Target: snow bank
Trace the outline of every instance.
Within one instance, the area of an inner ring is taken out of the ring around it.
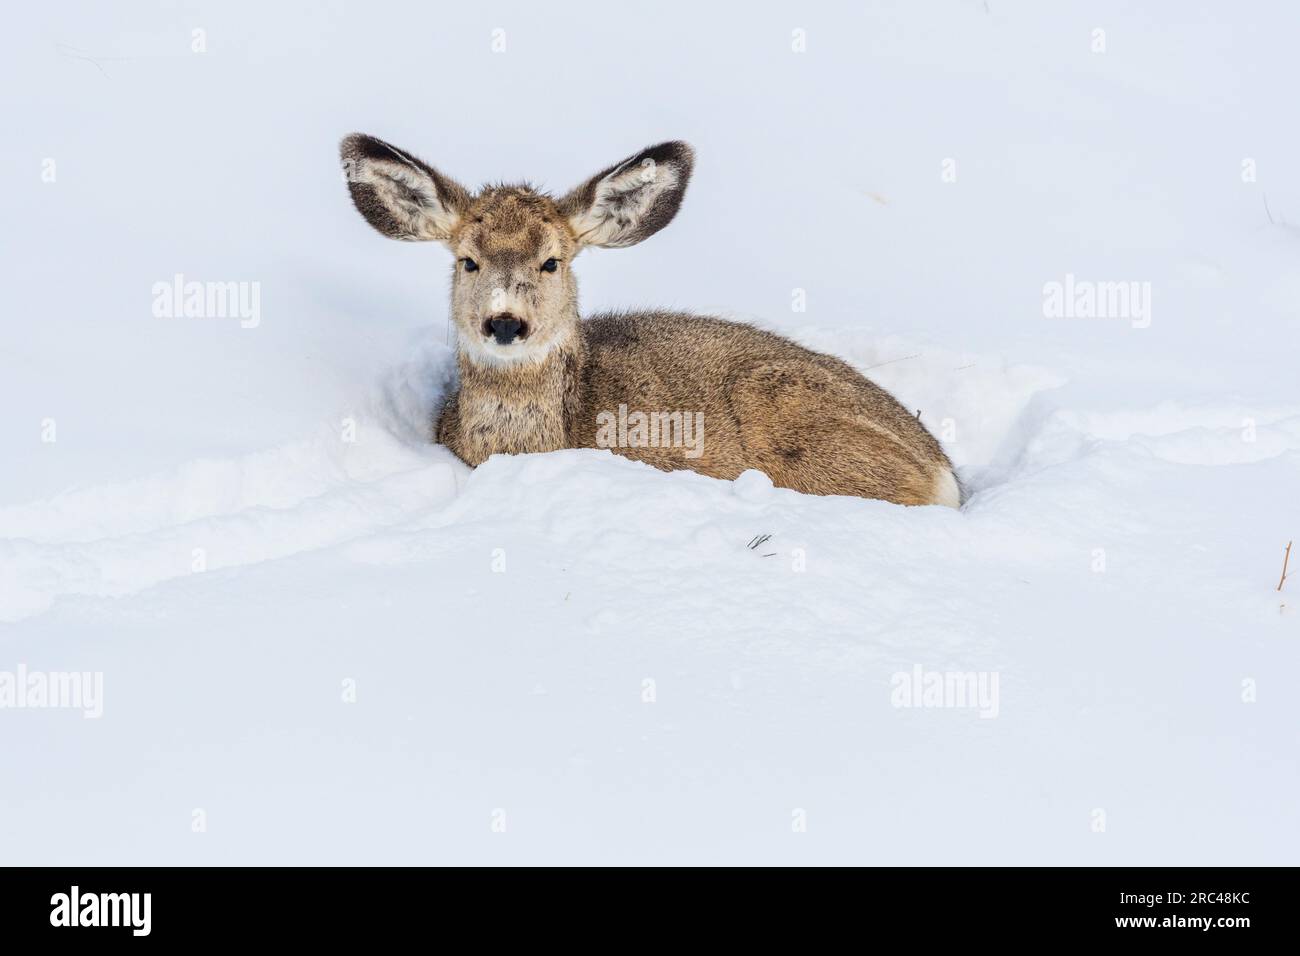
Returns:
[[[0,704],[7,674],[101,674],[102,716],[73,707],[0,707],[0,843],[6,863],[458,862],[1293,863],[1298,847],[1295,580],[1277,591],[1285,542],[1299,537],[1300,401],[1295,382],[1300,136],[1289,124],[1296,11],[1279,3],[1248,23],[1151,21],[1117,3],[1080,14],[997,0],[919,11],[906,4],[749,7],[743,20],[710,8],[625,23],[597,4],[560,22],[538,7],[500,9],[509,52],[493,54],[489,23],[466,8],[290,14],[239,4],[181,14],[159,8],[22,14],[4,88],[25,148],[3,157],[24,242],[5,258],[10,340],[0,359]],[[944,440],[971,495],[962,511],[797,495],[750,473],[733,482],[659,471],[599,450],[492,459],[473,472],[429,440],[430,421],[455,377],[445,320],[446,264],[439,249],[378,241],[354,215],[333,165],[337,136],[358,127],[386,136],[468,180],[534,175],[561,189],[647,141],[680,136],[696,143],[701,163],[680,218],[646,246],[578,261],[587,310],[641,303],[730,313],[844,357],[895,394]],[[259,324],[151,316],[150,285],[175,274],[263,283]],[[1150,282],[1150,322],[1046,316],[1043,288],[1066,279]],[[431,94],[438,69],[472,70],[482,104],[538,92],[539,65],[555,70],[565,103],[512,119]],[[206,29],[207,53],[190,53],[191,29]],[[58,179],[35,174],[48,152]]]

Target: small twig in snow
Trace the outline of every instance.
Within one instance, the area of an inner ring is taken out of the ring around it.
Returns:
[[[1287,577],[1287,568],[1289,561],[1289,555],[1293,542],[1289,540],[1284,553],[1284,560],[1282,572],[1277,588],[1280,593]]]
[[[881,367],[886,365],[913,358],[919,357],[922,353],[914,353],[916,354],[901,357],[866,367],[867,370]]]
[[[66,44],[55,43],[56,50],[60,55],[88,62],[95,66],[104,77],[110,78],[100,61],[105,60],[123,60],[128,58],[122,57],[112,57],[92,56]]]

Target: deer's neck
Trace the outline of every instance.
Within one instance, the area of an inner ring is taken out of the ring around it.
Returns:
[[[481,364],[462,351],[458,355],[460,386],[458,400],[460,456],[475,465],[492,454],[542,452],[571,447],[574,423],[579,410],[584,352],[580,336],[575,333],[569,340],[553,347],[539,363]]]

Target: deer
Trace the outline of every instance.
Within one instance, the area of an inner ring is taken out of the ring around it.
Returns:
[[[666,471],[688,469],[717,479],[734,480],[749,469],[764,472],[774,485],[807,494],[853,496],[905,505],[961,506],[961,491],[952,464],[934,435],[896,399],[844,361],[749,324],[704,315],[649,309],[580,316],[573,260],[587,247],[621,248],[640,243],[670,224],[680,207],[695,164],[692,147],[677,140],[650,146],[602,170],[558,198],[526,183],[489,185],[473,192],[417,157],[370,135],[352,134],[341,140],[340,154],[351,199],[365,221],[391,240],[440,242],[454,255],[449,314],[455,332],[458,384],[432,420],[431,437],[472,468],[495,456],[600,447]]]

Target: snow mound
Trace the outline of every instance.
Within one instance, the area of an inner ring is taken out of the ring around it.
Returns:
[[[331,546],[410,519],[452,499],[466,468],[445,449],[430,442],[431,423],[455,367],[448,349],[430,345],[396,367],[356,403],[359,413],[341,412],[333,422],[322,422],[311,436],[231,459],[201,458],[138,480],[69,490],[50,499],[0,509],[0,621],[15,620],[46,610],[62,595],[123,596],[185,574],[245,566]]]

